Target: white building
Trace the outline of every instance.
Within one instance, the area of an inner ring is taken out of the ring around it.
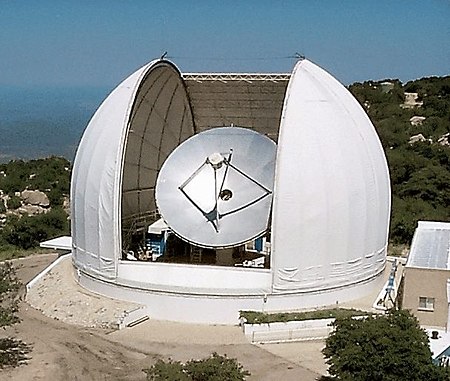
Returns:
[[[291,74],[183,74],[168,60],[155,60],[138,70],[122,82],[106,99],[92,118],[81,140],[74,164],[71,189],[73,260],[80,284],[95,292],[148,305],[151,317],[170,320],[217,323],[237,323],[239,310],[283,311],[318,307],[360,298],[378,286],[385,265],[390,206],[390,189],[387,165],[379,139],[367,115],[352,95],[332,76],[308,60],[299,60]],[[199,249],[177,238],[171,244],[171,254],[158,257],[138,255],[149,228],[159,218],[155,197],[155,189],[159,170],[173,150],[192,136],[211,128],[232,125],[251,129],[277,142],[273,195],[264,247],[257,252],[237,246],[227,253],[211,249]],[[126,260],[130,254],[141,260]],[[258,260],[264,256],[264,267]]]

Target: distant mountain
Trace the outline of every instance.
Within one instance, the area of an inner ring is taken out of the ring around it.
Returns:
[[[6,162],[12,159],[29,159],[45,157],[52,155],[62,156],[72,160],[83,131],[91,117],[102,101],[108,94],[110,90],[105,88],[24,88],[0,87],[0,162]]]

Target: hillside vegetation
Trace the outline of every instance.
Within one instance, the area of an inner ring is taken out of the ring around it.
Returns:
[[[366,110],[377,130],[387,157],[390,173],[393,197],[390,233],[390,242],[409,244],[418,220],[450,221],[450,148],[449,143],[450,121],[450,76],[441,78],[435,77],[416,80],[402,85],[399,80],[388,81],[356,83],[350,86],[350,90]]]
[[[37,247],[41,241],[69,233],[69,226],[67,206],[70,184],[70,164],[65,158],[51,157],[45,159],[33,160],[26,162],[20,160],[12,161],[7,164],[0,164],[0,259],[7,258],[16,255],[17,250],[31,249]]]
[[[418,220],[450,221],[450,76],[426,78],[402,84],[399,80],[369,81],[348,86],[350,90],[368,113],[376,128],[387,156],[390,172],[393,196],[390,242],[396,244],[409,244]],[[29,249],[37,246],[39,242],[69,232],[67,209],[71,165],[66,159],[55,157],[25,162],[18,160],[0,165],[0,259],[2,250]],[[44,193],[48,199],[48,205],[28,205],[24,190],[38,190]]]

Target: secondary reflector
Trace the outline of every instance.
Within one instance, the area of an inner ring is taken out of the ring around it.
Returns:
[[[268,227],[270,216],[274,178],[276,149],[276,144],[270,139],[252,130],[238,127],[223,127],[211,129],[193,136],[184,142],[171,153],[161,168],[156,185],[156,202],[160,213],[170,228],[183,239],[198,246],[215,248],[237,246],[264,234]]]

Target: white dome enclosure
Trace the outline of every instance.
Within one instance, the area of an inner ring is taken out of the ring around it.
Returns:
[[[71,189],[73,261],[79,283],[97,293],[146,305],[150,317],[175,321],[237,324],[240,310],[255,310],[268,312],[310,309],[362,298],[380,287],[385,266],[390,210],[390,185],[387,164],[378,136],[366,113],[347,89],[328,73],[306,59],[298,61],[291,74],[241,74],[225,73],[183,74],[167,59],[153,61],[132,74],[109,95],[92,118],[82,137],[74,163]]]

